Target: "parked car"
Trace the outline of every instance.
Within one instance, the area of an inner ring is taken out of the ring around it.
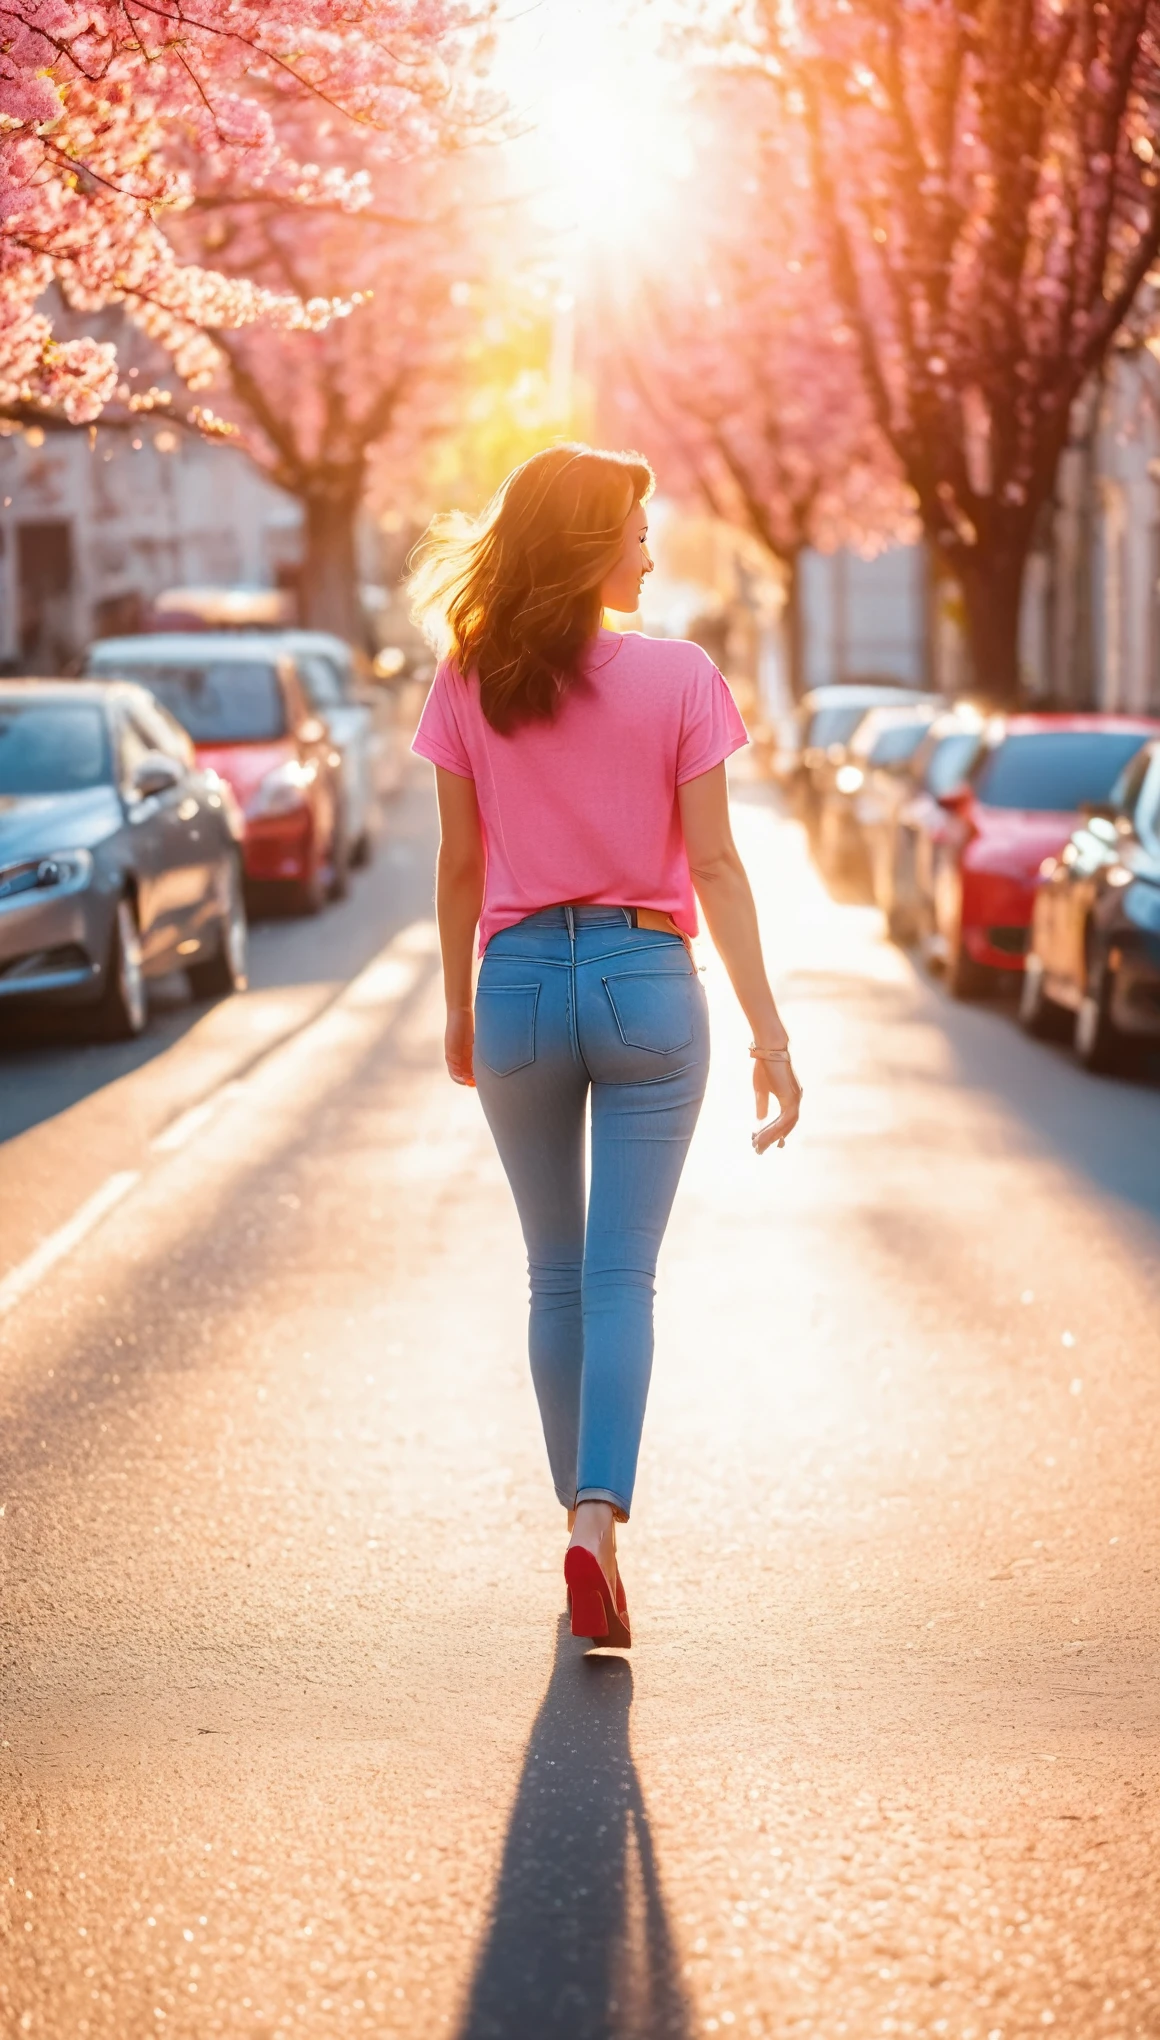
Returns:
[[[922,931],[922,904],[933,893],[928,874],[934,846],[952,819],[938,804],[940,795],[963,782],[971,770],[982,742],[983,719],[970,707],[959,707],[934,717],[905,767],[876,774],[876,819],[867,832],[873,894],[886,919],[889,935],[899,943],[915,941]]]
[[[324,718],[341,761],[344,825],[352,865],[363,866],[371,860],[377,822],[378,774],[385,736],[377,723],[375,698],[363,681],[362,667],[369,679],[370,665],[346,640],[326,632],[292,629],[282,633],[281,642],[290,650],[312,706]]]
[[[831,766],[842,763],[843,749],[867,710],[880,704],[904,702],[912,692],[898,683],[871,681],[829,685],[810,691],[795,710],[799,740],[796,746],[782,742],[774,756],[772,770],[790,792],[801,818],[812,833],[818,817],[818,781],[828,762]]]
[[[326,899],[342,897],[348,886],[349,848],[343,827],[340,757],[325,723],[311,704],[294,658],[281,640],[258,634],[173,633],[100,640],[89,649],[87,672],[132,678],[149,689],[190,734],[200,765],[216,770],[231,786],[245,815],[244,872],[249,885],[278,888],[300,912],[319,912]]]
[[[1034,1035],[1052,1034],[1070,1022],[1077,1056],[1091,1070],[1111,1071],[1122,1065],[1131,1046],[1142,1039],[1160,1039],[1160,742],[1150,744],[1127,766],[1108,803],[1089,802],[1084,819],[1058,855],[1046,858],[1039,874],[1020,1007],[1021,1023]]]
[[[911,697],[906,703],[871,707],[862,717],[844,749],[843,759],[821,776],[818,851],[819,867],[826,878],[857,877],[869,887],[873,836],[882,819],[888,789],[905,769],[938,711],[935,700]]]
[[[0,1010],[13,1011],[37,1002],[90,1007],[97,1032],[111,1039],[139,1034],[147,1022],[146,980],[184,966],[197,996],[224,995],[246,984],[247,930],[241,880],[242,817],[227,786],[214,771],[199,768],[186,732],[142,688],[127,685],[38,680],[0,683]]]
[[[1045,857],[1058,856],[1075,826],[1084,802],[1106,802],[1118,776],[1146,741],[1160,733],[1157,720],[1100,714],[1028,715],[995,718],[987,727],[979,754],[968,780],[938,797],[951,822],[940,835],[931,860],[931,955],[945,964],[949,986],[955,997],[973,997],[991,988],[1003,974],[1022,973],[1039,870]]]

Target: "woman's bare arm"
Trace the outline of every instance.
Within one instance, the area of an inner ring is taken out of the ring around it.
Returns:
[[[484,847],[474,782],[440,767],[435,767],[441,834],[436,870],[436,910],[442,957],[446,1007],[445,1054],[449,1074],[459,1084],[474,1085],[472,980],[475,937],[483,900],[485,865]]]
[[[725,769],[723,763],[679,787],[678,796],[683,832],[694,885],[712,941],[721,957],[758,1047],[768,1050],[785,1050],[788,1040],[765,969],[755,906],[748,878],[732,835]],[[753,1081],[759,1118],[765,1116],[771,1093],[781,1108],[779,1117],[754,1140],[759,1152],[788,1133],[797,1121],[801,1092],[790,1063],[754,1061]]]

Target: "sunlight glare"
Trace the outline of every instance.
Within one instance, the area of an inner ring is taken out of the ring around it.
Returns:
[[[692,155],[680,70],[664,52],[662,9],[631,7],[626,0],[539,0],[531,7],[512,0],[498,34],[496,79],[510,100],[521,135],[515,146],[548,232],[580,262],[592,256],[625,257],[669,240],[677,248],[683,180],[692,172]]]

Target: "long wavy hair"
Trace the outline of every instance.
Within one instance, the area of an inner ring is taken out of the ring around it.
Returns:
[[[412,613],[466,680],[479,684],[482,711],[491,726],[504,735],[527,722],[551,720],[580,674],[580,655],[601,624],[601,585],[620,557],[624,524],[635,503],[647,500],[656,479],[643,457],[564,442],[533,455],[507,477],[478,521],[455,515],[436,519],[411,556]]]

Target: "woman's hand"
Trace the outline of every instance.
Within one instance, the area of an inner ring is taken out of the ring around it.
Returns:
[[[460,1085],[475,1087],[473,1067],[474,1017],[472,1007],[448,1009],[444,1040],[446,1065],[452,1080]]]
[[[772,1096],[780,1107],[779,1115],[769,1124],[753,1134],[752,1143],[756,1154],[763,1154],[775,1141],[780,1148],[798,1121],[802,1090],[789,1060],[754,1057],[753,1077],[757,1116],[764,1120]]]

